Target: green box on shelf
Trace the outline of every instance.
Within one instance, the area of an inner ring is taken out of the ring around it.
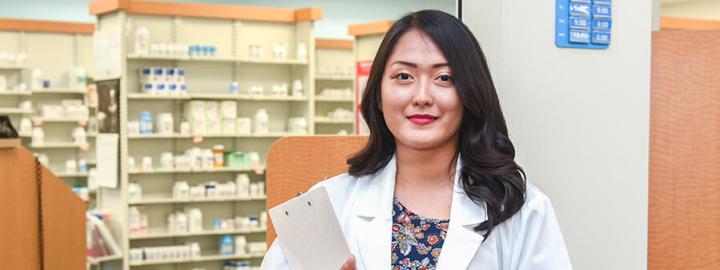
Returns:
[[[251,166],[251,159],[249,154],[244,152],[230,152],[225,155],[225,163],[227,167],[240,168],[250,168]]]

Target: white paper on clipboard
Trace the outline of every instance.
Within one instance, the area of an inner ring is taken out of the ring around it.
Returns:
[[[351,255],[345,239],[325,188],[319,187],[273,208],[269,210],[269,214],[291,269],[296,270],[338,270]]]

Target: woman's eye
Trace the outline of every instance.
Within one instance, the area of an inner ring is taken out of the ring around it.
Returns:
[[[412,77],[407,73],[401,73],[397,75],[397,79],[398,78],[402,80],[408,80]]]
[[[453,80],[453,78],[451,76],[447,75],[442,75],[438,77],[438,79],[444,82],[452,82]]]

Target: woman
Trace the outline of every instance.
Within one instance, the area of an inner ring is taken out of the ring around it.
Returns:
[[[526,183],[523,170],[514,161],[515,150],[509,138],[497,95],[485,59],[477,41],[467,27],[455,17],[439,11],[425,10],[409,14],[396,22],[385,36],[375,57],[362,102],[362,113],[370,130],[369,142],[364,149],[348,160],[349,172],[317,184],[326,187],[353,256],[341,269],[496,269],[559,270],[572,268],[555,214],[548,198],[535,187]],[[275,240],[263,262],[262,269],[290,269],[279,243]]]

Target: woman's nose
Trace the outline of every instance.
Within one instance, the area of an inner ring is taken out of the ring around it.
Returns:
[[[431,82],[422,79],[415,89],[413,100],[413,104],[417,106],[433,106],[433,100],[431,94]]]

